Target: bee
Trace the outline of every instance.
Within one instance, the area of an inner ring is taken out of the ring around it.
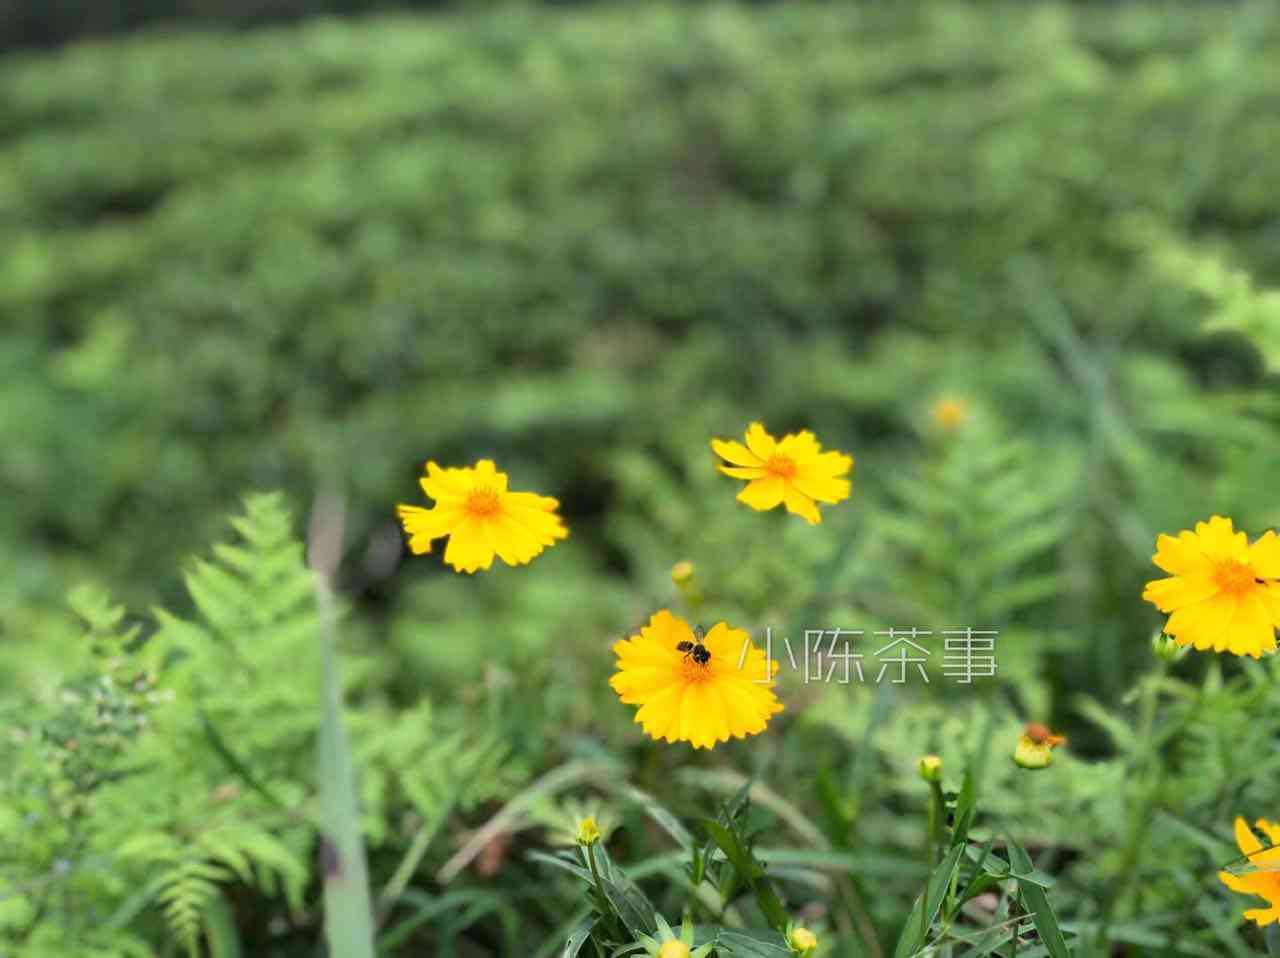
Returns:
[[[685,640],[678,643],[677,650],[683,653],[686,660],[692,658],[695,663],[706,666],[711,658],[711,652],[704,646],[705,629],[699,624],[695,629],[695,642]]]

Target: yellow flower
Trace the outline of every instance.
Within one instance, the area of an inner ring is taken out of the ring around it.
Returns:
[[[643,934],[639,936],[638,943],[643,945],[645,953],[652,958],[705,958],[715,948],[715,940],[694,948],[694,927],[687,911],[682,922],[679,936],[676,935],[662,915],[655,913],[654,917],[658,938]]]
[[[1276,648],[1275,630],[1280,623],[1280,539],[1272,530],[1250,545],[1245,533],[1233,531],[1232,519],[1214,516],[1207,522],[1197,523],[1195,531],[1181,531],[1177,538],[1160,534],[1153,562],[1171,576],[1147,583],[1142,597],[1156,605],[1161,611],[1172,613],[1163,629],[1180,645],[1257,657]]]
[[[934,422],[937,426],[946,431],[953,431],[964,423],[968,417],[968,404],[963,400],[944,397],[936,400],[931,409],[931,415]]]
[[[703,636],[695,634],[685,621],[662,609],[637,634],[614,644],[618,670],[609,681],[623,703],[641,705],[634,718],[653,739],[689,742],[696,748],[712,748],[717,742],[763,732],[771,715],[784,710],[771,689],[778,664],[753,645],[747,633],[719,622]]]
[[[766,511],[783,503],[790,512],[801,516],[812,524],[820,523],[821,517],[815,502],[836,503],[849,497],[851,482],[844,477],[853,466],[853,457],[834,451],[824,452],[812,433],[806,430],[775,440],[759,422],[750,424],[745,434],[746,446],[734,441],[713,439],[710,444],[715,453],[732,465],[719,464],[720,472],[736,478],[750,480],[737,496],[738,500],[758,511]]]
[[[1268,907],[1243,911],[1243,918],[1255,921],[1260,927],[1280,920],[1280,871],[1257,871],[1239,875],[1220,870],[1219,878],[1229,888],[1234,891],[1258,896],[1266,900]],[[1280,868],[1280,826],[1261,819],[1256,822],[1257,828],[1266,834],[1269,840],[1269,847],[1264,847],[1242,817],[1237,817],[1234,824],[1236,841],[1250,865],[1268,868]]]
[[[402,504],[396,510],[409,538],[410,549],[416,554],[430,553],[432,539],[449,536],[443,560],[459,571],[470,573],[490,568],[495,554],[509,565],[523,565],[568,534],[554,510],[559,506],[556,499],[527,492],[512,492],[507,489],[507,474],[497,471],[493,462],[486,459],[469,468],[442,468],[432,461],[427,464],[427,474],[419,480],[423,491],[437,503],[430,510]]]

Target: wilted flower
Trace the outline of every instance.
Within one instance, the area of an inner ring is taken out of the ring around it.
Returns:
[[[765,511],[782,504],[791,512],[801,516],[814,525],[822,520],[816,502],[837,503],[849,497],[851,482],[844,477],[853,467],[853,457],[839,452],[824,452],[812,433],[806,430],[776,440],[756,421],[745,431],[746,446],[735,441],[711,440],[713,452],[732,465],[719,464],[720,472],[736,478],[750,480],[737,496],[739,501],[759,511]]]
[[[1036,770],[1048,767],[1052,761],[1052,749],[1066,741],[1065,737],[1053,734],[1048,728],[1038,723],[1028,723],[1017,743],[1013,757],[1016,764],[1025,769]]]
[[[614,644],[618,669],[609,682],[624,703],[641,705],[634,718],[652,738],[674,742],[683,739],[698,748],[709,748],[732,737],[743,737],[763,731],[771,715],[784,709],[771,689],[778,665],[752,644],[747,633],[719,622],[705,633],[694,634],[687,622],[662,609],[637,634]]]
[[[509,565],[523,565],[568,534],[555,512],[558,500],[526,492],[507,491],[507,474],[497,471],[493,462],[486,459],[469,468],[442,468],[432,461],[427,464],[427,474],[419,479],[423,491],[437,503],[430,509],[401,504],[396,507],[414,554],[430,553],[432,540],[446,536],[450,537],[443,559],[457,570],[469,573],[490,568],[495,554]]]
[[[1255,657],[1276,650],[1276,629],[1280,622],[1280,539],[1270,530],[1250,546],[1245,532],[1235,532],[1231,519],[1214,515],[1208,522],[1197,523],[1194,532],[1182,530],[1176,538],[1160,534],[1153,562],[1171,576],[1147,583],[1142,597],[1156,605],[1163,612],[1172,613],[1163,629],[1180,645]]]
[[[1263,926],[1280,920],[1280,871],[1254,871],[1238,875],[1224,870],[1219,872],[1219,878],[1231,890],[1245,894],[1255,895],[1266,900],[1268,907],[1245,910],[1242,917]],[[1280,868],[1280,825],[1261,819],[1255,823],[1258,829],[1268,836],[1269,845],[1264,847],[1242,817],[1237,817],[1234,824],[1236,840],[1249,865],[1267,868]]]

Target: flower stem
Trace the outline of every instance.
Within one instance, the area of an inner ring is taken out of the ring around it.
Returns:
[[[1103,907],[1099,922],[1097,941],[1099,953],[1105,954],[1108,946],[1110,927],[1117,907],[1126,896],[1134,882],[1151,819],[1151,812],[1158,794],[1164,767],[1157,761],[1154,775],[1148,775],[1149,767],[1158,756],[1153,737],[1159,687],[1165,675],[1166,663],[1158,658],[1154,671],[1145,678],[1138,719],[1137,748],[1132,756],[1127,775],[1136,781],[1137,793],[1119,874]]]

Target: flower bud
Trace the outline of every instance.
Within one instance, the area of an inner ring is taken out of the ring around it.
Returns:
[[[924,781],[932,783],[941,781],[943,768],[941,758],[936,755],[924,755],[917,761],[917,769],[920,776]]]
[[[695,574],[695,569],[693,563],[687,560],[678,562],[672,567],[671,574],[672,582],[678,587],[687,585],[692,582]]]
[[[579,845],[590,846],[600,841],[601,833],[594,816],[588,816],[581,819],[578,824],[575,840]]]
[[[950,397],[941,397],[931,407],[931,416],[935,424],[944,431],[953,431],[960,427],[967,419],[969,414],[968,405],[964,400]]]
[[[691,952],[690,946],[678,938],[673,938],[661,944],[657,954],[657,958],[690,958]]]
[[[1170,637],[1166,635],[1161,631],[1156,631],[1151,641],[1153,651],[1158,659],[1168,663],[1175,663],[1185,657],[1189,651],[1188,647],[1179,645]]]
[[[815,934],[807,928],[798,926],[792,928],[788,936],[788,943],[793,952],[800,956],[808,956],[816,950],[818,944],[818,940]]]

